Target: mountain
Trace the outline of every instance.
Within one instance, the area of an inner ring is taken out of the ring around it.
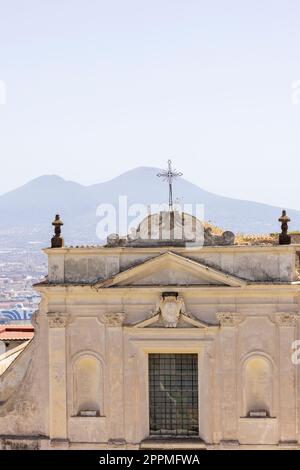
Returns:
[[[118,213],[118,206],[119,196],[127,196],[127,205],[135,204],[162,204],[168,201],[167,184],[162,182],[156,175],[160,169],[148,167],[140,167],[124,173],[108,182],[85,186],[67,180],[55,175],[41,176],[14,190],[0,196],[0,237],[7,239],[12,236],[16,239],[25,242],[38,240],[48,244],[52,234],[51,222],[56,213],[60,214],[65,223],[63,231],[67,244],[100,243],[96,235],[96,227],[101,219],[100,215],[96,215],[97,207],[101,204],[113,204]],[[280,226],[278,219],[281,213],[281,208],[260,203],[233,199],[213,194],[204,190],[182,178],[178,178],[174,184],[174,198],[185,204],[203,204],[205,220],[210,221],[226,230],[248,233],[262,233],[279,232]],[[291,229],[300,229],[300,211],[288,210],[288,215],[292,218]]]

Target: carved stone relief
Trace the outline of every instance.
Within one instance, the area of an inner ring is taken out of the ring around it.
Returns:
[[[285,313],[277,313],[276,316],[276,323],[280,326],[296,326],[297,320],[297,314],[295,313],[283,312]]]
[[[63,313],[59,313],[55,312],[57,313],[48,313],[48,317],[49,325],[50,328],[62,328],[66,327],[67,324],[69,319],[69,316]]]
[[[176,328],[177,325],[180,318],[180,315],[185,313],[185,307],[183,299],[175,293],[173,294],[163,295],[158,305],[156,313],[160,313],[163,322],[165,327],[170,328]]]
[[[216,315],[219,322],[222,327],[233,327],[239,324],[242,320],[241,316],[239,314],[228,312],[220,312],[216,314]]]
[[[103,323],[108,326],[114,327],[115,326],[122,326],[126,316],[125,313],[104,313],[99,316],[99,320]]]

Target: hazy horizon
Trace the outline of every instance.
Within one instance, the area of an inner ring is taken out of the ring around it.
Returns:
[[[145,166],[135,167],[125,171],[114,177],[99,181],[95,183],[84,184],[72,179],[65,178],[58,174],[53,173],[51,174],[45,174],[37,176],[29,180],[23,184],[4,193],[0,193],[0,197],[5,194],[9,193],[34,181],[44,177],[55,177],[62,178],[66,182],[70,182],[79,184],[83,187],[89,187],[95,185],[104,183],[108,183],[127,173],[137,170],[142,169],[147,169],[160,170],[160,168],[151,166],[143,165]],[[264,201],[252,199],[235,198],[227,195],[207,190],[207,189],[196,184],[187,179],[183,174],[182,179],[188,182],[211,194],[223,197],[241,201],[259,203],[284,209],[289,210],[297,210],[297,208],[290,207],[282,205],[270,204]],[[173,191],[175,199],[178,197],[180,198],[186,196],[183,194],[176,194],[176,182],[179,179],[176,179],[173,184]],[[165,182],[166,204],[167,204],[168,194],[168,190]],[[125,195],[123,190],[121,197]],[[164,182],[161,178],[162,185]]]
[[[292,0],[254,1],[247,4],[235,0],[207,2],[203,1],[155,0],[149,3],[132,0],[92,1],[88,4],[82,0],[46,1],[29,0],[24,4],[13,0],[1,5],[0,30],[0,83],[5,85],[5,101],[0,106],[0,195],[10,191],[43,174],[57,174],[65,179],[88,185],[110,180],[124,172],[140,166],[165,168],[167,158],[172,158],[175,167],[183,173],[185,179],[214,194],[300,210],[299,190],[300,150],[299,130],[300,118],[300,4]]]

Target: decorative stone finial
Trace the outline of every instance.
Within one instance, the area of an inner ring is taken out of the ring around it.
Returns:
[[[283,210],[282,213],[281,217],[277,220],[280,222],[281,222],[281,229],[282,231],[280,235],[279,236],[279,244],[282,245],[287,245],[291,244],[291,237],[292,236],[288,235],[288,222],[290,222],[290,218],[287,216],[286,211],[287,210]]]
[[[52,223],[53,227],[54,225],[54,229],[55,235],[52,237],[51,242],[51,247],[54,248],[62,248],[64,245],[64,240],[62,236],[61,238],[61,226],[63,225],[63,221],[60,218],[59,214],[56,214],[54,221]]]

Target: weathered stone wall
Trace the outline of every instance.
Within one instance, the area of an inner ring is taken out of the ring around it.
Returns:
[[[4,373],[0,378],[0,435],[5,436],[46,436],[49,434],[48,429],[49,396],[48,375],[48,356],[47,339],[44,331],[39,332],[23,352],[9,368]]]
[[[111,248],[71,248],[52,250],[46,250],[49,256],[49,282],[87,283],[108,278],[119,272],[124,270],[167,251],[171,251],[191,258],[199,262],[249,281],[268,282],[289,282],[297,280],[298,276],[296,268],[297,262],[296,247],[292,245],[288,247],[248,246],[226,247],[207,247],[191,249],[177,248],[140,249],[130,248],[117,249]]]
[[[148,409],[148,352],[193,352],[199,355],[199,436],[208,446],[231,445],[287,445],[300,443],[296,430],[300,428],[299,413],[299,369],[291,362],[292,344],[299,334],[300,285],[287,283],[276,285],[268,280],[292,280],[295,269],[295,253],[291,247],[270,249],[265,248],[215,247],[199,251],[192,250],[183,252],[186,256],[228,273],[245,278],[259,280],[258,284],[222,284],[218,277],[214,286],[212,277],[209,285],[177,285],[176,290],[183,300],[186,312],[192,323],[179,322],[177,328],[167,328],[161,323],[136,326],[141,322],[154,317],[162,294],[162,285],[143,285],[147,272],[129,285],[98,289],[87,283],[108,277],[141,261],[159,255],[158,251],[101,249],[95,251],[88,249],[50,250],[49,263],[50,283],[38,286],[43,298],[36,320],[36,334],[34,340],[0,378],[0,440],[3,448],[75,448],[85,446],[90,448],[139,447],[149,432]],[[189,267],[186,262],[175,274],[150,271],[149,278],[160,280],[166,284],[188,279]],[[260,403],[266,404],[268,415],[261,418],[250,417],[248,413]],[[261,364],[260,385],[253,391],[251,384],[256,376],[255,364]],[[95,416],[80,416],[85,407],[94,408]],[[90,371],[98,375],[97,380],[91,379]],[[202,267],[199,277],[206,275]],[[261,394],[256,404],[255,394]]]

